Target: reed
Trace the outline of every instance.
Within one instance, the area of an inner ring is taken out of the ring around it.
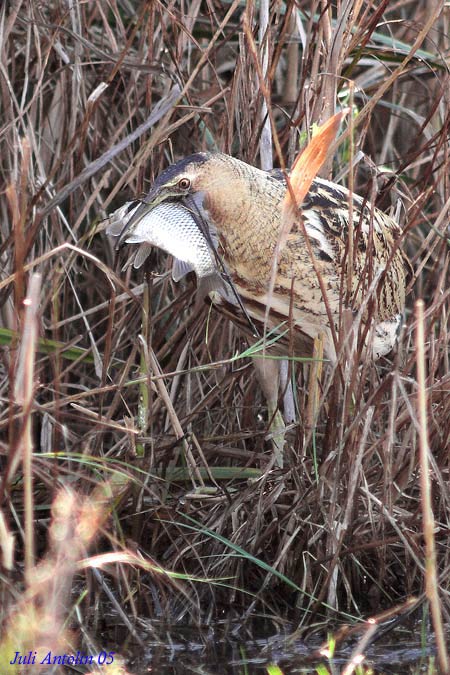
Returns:
[[[348,2],[334,6],[320,1],[271,3],[260,33],[257,3],[130,3],[123,0],[101,0],[95,3],[24,2],[0,8],[0,176],[0,465],[1,623],[10,639],[20,614],[40,605],[33,590],[39,566],[48,565],[66,590],[52,606],[56,625],[95,633],[99,622],[87,609],[107,601],[98,578],[105,575],[128,621],[139,615],[201,624],[225,611],[231,617],[249,617],[258,613],[279,622],[294,616],[301,629],[323,620],[348,621],[392,607],[412,594],[424,602],[431,550],[437,591],[431,599],[433,616],[448,623],[450,386],[449,333],[449,210],[450,204],[448,18],[443,3]],[[273,141],[273,163],[290,165],[314,127],[348,104],[352,112],[327,169],[335,179],[397,215],[414,269],[397,352],[376,365],[368,361],[344,372],[292,360],[289,366],[298,421],[289,427],[286,466],[282,471],[271,470],[265,411],[249,358],[262,348],[251,346],[223,318],[194,306],[194,281],[173,285],[169,259],[155,251],[144,274],[123,268],[103,230],[102,218],[128,198],[147,191],[153,179],[170,161],[200,150],[221,150],[258,165],[262,130],[268,128],[260,114],[266,105]],[[68,561],[57,554],[51,511],[66,492],[80,500],[68,521],[73,543],[84,516],[83,504],[96,502],[90,532]],[[421,508],[420,478],[425,469],[435,527]],[[40,304],[31,317],[23,301],[41,275]],[[424,302],[419,319],[413,313],[415,298]]]

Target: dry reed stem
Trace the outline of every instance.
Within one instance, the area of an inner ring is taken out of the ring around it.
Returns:
[[[34,536],[33,481],[32,459],[33,451],[31,416],[35,385],[34,377],[35,371],[35,359],[38,324],[39,299],[41,287],[41,275],[34,273],[30,279],[27,296],[23,301],[25,312],[23,320],[22,339],[17,360],[17,367],[14,386],[14,396],[16,403],[22,408],[22,425],[17,456],[21,458],[23,465],[24,487],[25,541],[25,574],[28,579],[34,564],[34,551],[35,547]],[[15,468],[11,465],[10,470],[13,475]]]
[[[420,478],[423,520],[423,531],[425,542],[425,576],[426,594],[430,604],[441,673],[449,673],[449,664],[442,620],[442,613],[439,592],[439,576],[437,572],[436,550],[434,537],[435,525],[432,504],[429,455],[430,451],[428,439],[428,408],[426,390],[425,350],[425,337],[424,304],[423,300],[417,300],[415,304],[417,376],[418,395],[417,400],[417,409],[419,429],[420,449]]]
[[[324,357],[323,336],[320,335],[314,339],[313,353],[309,371],[308,386],[308,402],[306,411],[305,430],[312,430],[315,426],[320,410],[319,406],[320,392],[324,362]]]
[[[418,474],[419,438],[413,296],[425,298],[428,444],[433,458],[436,565],[441,581],[450,564],[445,527],[449,527],[448,455],[450,406],[448,209],[450,202],[448,80],[443,59],[450,46],[445,16],[432,5],[370,1],[338,17],[337,8],[317,0],[306,2],[271,3],[265,32],[271,44],[267,74],[261,68],[258,15],[238,3],[214,3],[214,13],[206,13],[205,3],[146,3],[132,16],[126,1],[85,3],[65,14],[57,3],[26,2],[0,7],[1,52],[0,103],[1,183],[9,188],[0,192],[0,455],[2,470],[1,507],[7,529],[6,550],[14,537],[16,561],[25,560],[23,477],[18,464],[12,476],[7,467],[19,457],[14,439],[21,415],[9,402],[21,322],[14,301],[23,297],[33,271],[43,274],[33,395],[28,414],[33,417],[33,498],[36,511],[37,559],[41,559],[57,484],[68,482],[89,495],[103,476],[116,475],[130,488],[117,499],[117,518],[97,524],[107,551],[119,554],[132,548],[163,567],[195,577],[232,577],[233,589],[191,581],[188,596],[127,564],[125,585],[120,574],[109,582],[125,614],[202,621],[224,610],[242,616],[252,609],[283,618],[296,604],[303,627],[330,614],[341,619],[347,610],[364,615],[422,590],[425,554]],[[98,220],[128,197],[144,193],[153,179],[171,161],[200,150],[219,149],[259,165],[260,109],[265,99],[274,140],[275,163],[289,166],[324,108],[348,106],[353,78],[356,118],[334,154],[334,175],[354,183],[351,190],[398,214],[405,233],[399,244],[409,250],[414,266],[398,354],[374,366],[364,359],[359,371],[343,361],[356,358],[362,342],[355,333],[342,340],[339,372],[324,366],[322,386],[311,392],[306,371],[291,361],[299,421],[287,432],[287,466],[282,472],[268,471],[270,451],[265,441],[266,413],[243,339],[222,317],[194,309],[192,279],[177,287],[170,282],[170,263],[161,252],[153,256],[148,343],[141,349],[143,285],[133,270],[113,272],[113,251]],[[23,581],[18,564],[0,586],[2,623]],[[268,565],[274,564],[304,592],[296,599],[289,584],[223,543],[235,543]],[[178,86],[181,98],[152,128],[144,126]],[[287,62],[299,61],[297,93],[288,92]],[[100,593],[98,578],[76,579],[91,594]],[[188,432],[190,454],[185,467],[179,441]],[[82,629],[85,635],[99,626],[86,610]],[[151,346],[158,371],[146,373]],[[445,591],[440,600],[444,621],[450,610]],[[329,597],[336,603],[334,612],[316,600]],[[198,523],[197,529],[184,529],[188,515]],[[305,433],[304,420],[314,421],[314,433]],[[140,386],[147,388],[148,401],[140,402]],[[138,413],[147,416],[139,434]],[[293,19],[298,37],[291,41]],[[140,446],[146,457],[135,457]]]

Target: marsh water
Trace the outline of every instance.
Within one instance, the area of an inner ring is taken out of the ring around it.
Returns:
[[[287,626],[271,634],[268,626],[254,625],[250,628],[239,624],[233,626],[226,622],[200,628],[184,628],[160,625],[143,621],[138,632],[138,639],[126,639],[119,627],[114,643],[121,645],[120,653],[126,662],[129,673],[156,673],[160,675],[195,673],[206,675],[246,675],[272,673],[288,675],[292,673],[319,673],[325,675],[337,675],[343,672],[352,657],[358,640],[354,639],[337,646],[332,660],[322,652],[327,636],[323,633],[308,638],[296,637],[294,626]],[[386,636],[369,644],[365,650],[361,673],[384,673],[388,675],[438,672],[434,665],[434,642],[426,637],[427,631],[421,631],[421,626],[416,624],[415,628],[396,627]],[[279,670],[271,670],[271,666],[277,666]]]

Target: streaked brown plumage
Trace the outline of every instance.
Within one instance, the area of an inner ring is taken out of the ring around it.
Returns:
[[[132,204],[112,218],[111,234],[120,235],[119,243],[138,231],[146,217],[150,223],[152,208],[162,202],[172,202],[174,210],[182,204],[191,211],[211,250],[211,263],[205,292],[209,292],[217,308],[225,313],[246,332],[263,334],[267,303],[271,302],[268,329],[284,324],[282,331],[293,329],[295,355],[311,355],[312,339],[323,334],[325,355],[334,362],[337,357],[326,306],[318,279],[317,269],[322,278],[334,327],[338,331],[343,307],[349,307],[355,315],[361,308],[363,321],[369,317],[373,320],[372,354],[375,359],[386,354],[394,347],[404,305],[408,262],[400,246],[401,230],[395,221],[357,196],[352,196],[354,240],[352,275],[347,270],[349,220],[349,193],[344,188],[318,178],[314,180],[301,206],[301,215],[316,261],[314,268],[299,219],[293,225],[281,250],[273,290],[270,285],[273,260],[282,224],[282,203],[287,188],[281,172],[265,172],[224,154],[197,153],[171,166],[158,177],[149,194],[140,205]],[[288,353],[289,336],[285,335],[278,344],[278,352]],[[162,243],[158,237],[158,246],[172,253],[171,241]],[[201,288],[202,277],[191,261],[183,270],[196,269]],[[371,299],[376,305],[369,310],[367,304],[369,290]]]

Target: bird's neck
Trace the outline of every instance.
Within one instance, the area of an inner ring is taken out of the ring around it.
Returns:
[[[232,163],[228,162],[218,170],[216,176],[211,176],[211,187],[207,190],[204,205],[217,231],[221,252],[229,268],[240,276],[258,286],[266,286],[271,276],[273,257],[281,225],[281,203],[284,193],[284,185],[271,178],[267,174],[241,162]]]

